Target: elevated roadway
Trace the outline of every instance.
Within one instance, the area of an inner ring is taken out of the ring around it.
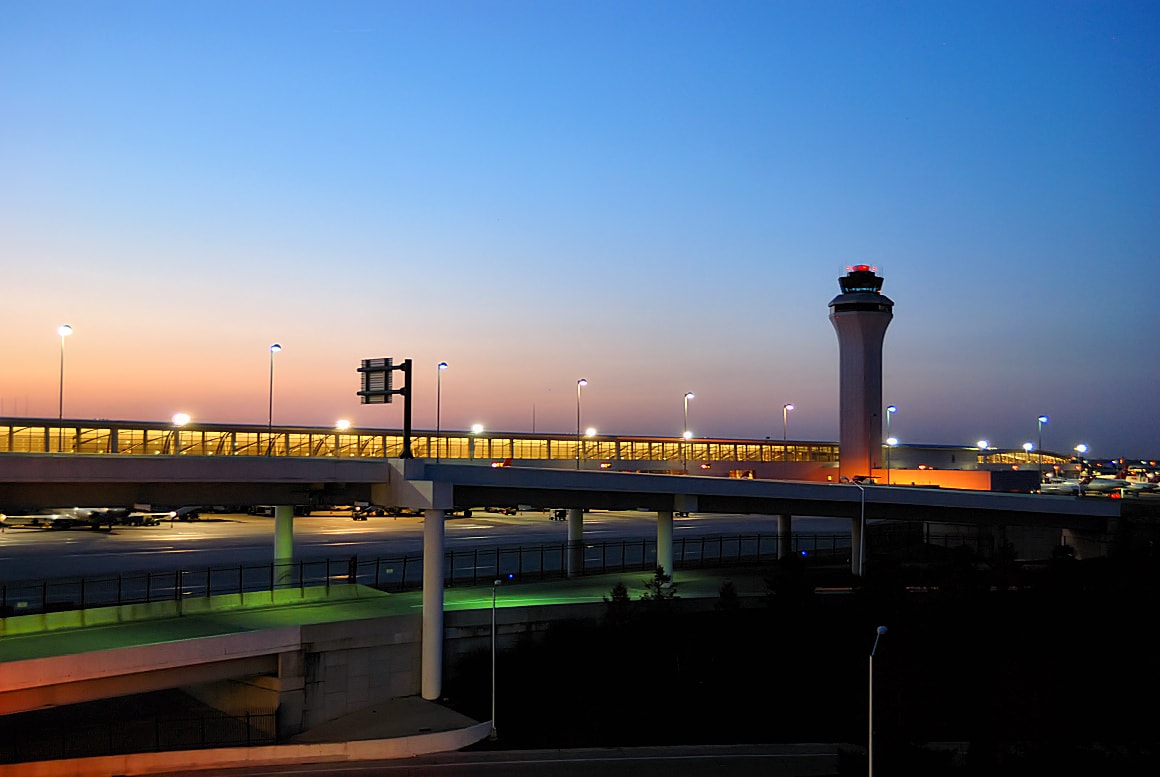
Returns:
[[[5,454],[1,482],[6,494],[15,490],[27,503],[51,506],[71,495],[86,494],[90,503],[160,499],[194,503],[217,503],[225,490],[243,502],[275,504],[274,561],[287,563],[293,556],[293,505],[301,502],[301,496],[320,489],[346,493],[360,490],[376,503],[423,510],[423,583],[421,613],[421,694],[432,701],[441,696],[444,641],[444,519],[456,507],[524,505],[567,509],[568,575],[582,573],[584,509],[643,509],[657,514],[657,565],[671,572],[673,515],[680,512],[780,515],[777,531],[787,539],[778,548],[790,548],[792,515],[848,517],[851,527],[851,570],[862,574],[862,539],[867,519],[917,522],[1010,524],[1104,535],[1119,515],[1119,500],[1071,498],[992,492],[651,474],[443,463],[425,459],[367,459],[244,457],[147,457]]]

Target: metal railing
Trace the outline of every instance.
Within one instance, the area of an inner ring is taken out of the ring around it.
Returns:
[[[0,617],[160,602],[179,602],[222,595],[242,595],[266,591],[306,590],[336,584],[360,584],[391,592],[421,590],[423,574],[421,553],[401,556],[364,558],[350,556],[295,560],[291,562],[50,579],[0,584]],[[483,585],[501,577],[530,582],[564,578],[570,546],[566,543],[525,545],[445,551],[444,583],[447,587]],[[731,567],[769,563],[779,558],[779,536],[754,534],[676,538],[673,542],[674,566],[678,569]],[[634,570],[651,571],[657,566],[656,539],[652,538],[584,543],[583,573],[594,574]],[[792,534],[787,552],[820,563],[848,560],[850,535]]]

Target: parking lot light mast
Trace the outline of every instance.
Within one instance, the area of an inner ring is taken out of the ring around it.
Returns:
[[[274,384],[274,355],[282,350],[282,345],[275,343],[269,346],[269,391],[268,414],[268,440],[267,455],[271,455],[273,448],[272,425],[272,415]]]
[[[790,403],[783,404],[783,443],[787,442],[788,428],[788,412],[793,411],[795,408],[794,404]]]
[[[441,373],[449,367],[446,361],[440,361],[437,366],[437,409],[436,438],[437,454],[436,459],[438,464],[440,458],[442,445],[441,436]]]
[[[588,385],[588,381],[584,378],[577,380],[577,391],[576,414],[577,423],[576,430],[577,445],[576,458],[576,468],[580,469],[581,459],[582,435],[581,418],[581,391],[584,386]]]
[[[1039,472],[1042,480],[1042,426],[1047,423],[1048,423],[1049,419],[1047,415],[1041,415],[1037,417],[1038,433],[1037,440],[1038,462],[1037,468]]]
[[[491,618],[491,724],[489,738],[494,741],[497,737],[496,720],[496,690],[497,686],[496,677],[496,615],[497,589],[502,583],[502,579],[494,579],[492,587]],[[509,574],[506,579],[513,580],[513,575]]]
[[[65,338],[71,335],[73,330],[71,326],[67,324],[63,324],[58,327],[57,332],[60,337],[60,358],[58,408],[58,452],[63,446],[63,395],[65,352]]]
[[[687,443],[691,436],[688,423],[688,402],[695,397],[693,391],[689,391],[684,394],[683,400],[684,412],[684,422],[681,447],[683,470],[687,475],[687,454],[686,449]]]

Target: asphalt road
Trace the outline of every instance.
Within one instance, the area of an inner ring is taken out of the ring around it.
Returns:
[[[695,747],[674,747],[478,752],[460,752],[380,762],[313,764],[271,767],[258,766],[225,770],[166,773],[158,777],[191,777],[211,775],[218,777],[316,777],[322,775],[341,775],[345,777],[373,777],[379,775],[417,777],[498,777],[587,777],[597,773],[604,777],[794,777],[836,775],[838,760],[835,745],[786,745]]]

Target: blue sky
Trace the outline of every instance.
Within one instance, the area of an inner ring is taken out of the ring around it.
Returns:
[[[204,422],[265,422],[271,342],[284,345],[276,360],[275,423],[401,426],[401,406],[358,406],[357,363],[380,355],[415,361],[415,427],[434,428],[437,362],[448,361],[441,388],[442,427],[530,431],[574,431],[577,378],[585,377],[584,421],[609,434],[680,434],[684,392],[694,390],[689,425],[697,436],[780,437],[782,404],[792,401],[791,438],[837,440],[838,350],[827,307],[848,264],[876,265],[896,308],[884,351],[884,400],[899,407],[891,429],[903,442],[1016,446],[1035,438],[1038,414],[1047,413],[1043,447],[1061,451],[1085,441],[1097,456],[1160,456],[1157,266],[1160,252],[1160,4],[1152,2],[304,2],[66,2],[0,2],[0,252],[6,297],[0,390],[3,414],[56,417],[61,322],[68,321],[65,416],[160,420],[181,409]]]

